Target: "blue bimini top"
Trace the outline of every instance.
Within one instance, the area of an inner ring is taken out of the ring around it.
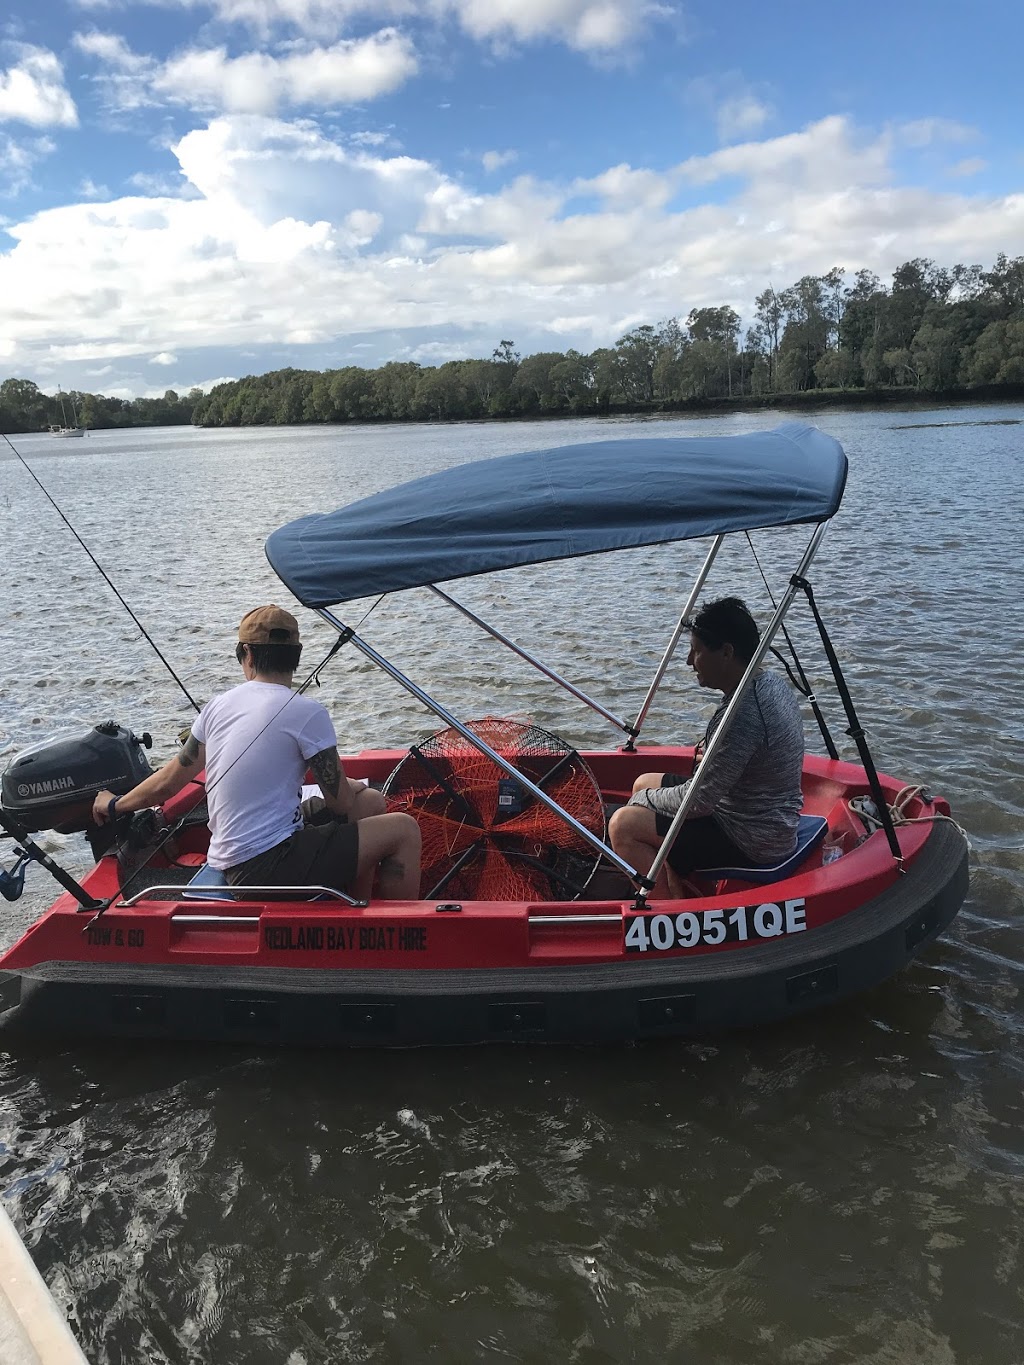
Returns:
[[[314,608],[508,568],[607,551],[767,527],[826,521],[839,510],[848,464],[840,443],[809,425],[789,422],[773,430],[730,436],[619,439],[552,448],[470,462],[407,482],[328,513],[305,516],[278,529],[267,540],[266,553],[274,571],[302,604]]]

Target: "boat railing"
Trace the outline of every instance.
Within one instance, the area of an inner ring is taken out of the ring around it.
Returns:
[[[367,903],[335,888],[319,885],[269,885],[241,884],[226,886],[222,893],[219,888],[203,887],[190,893],[187,886],[180,883],[165,883],[147,886],[131,896],[116,901],[117,908],[132,908],[145,899],[152,899],[155,893],[162,893],[167,900],[202,900],[209,903],[228,904],[255,900],[276,901],[300,900],[312,902],[326,898],[339,901],[351,908],[365,908]]]

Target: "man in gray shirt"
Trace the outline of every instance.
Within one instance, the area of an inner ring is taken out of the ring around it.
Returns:
[[[801,779],[804,751],[803,722],[797,699],[789,685],[776,674],[759,669],[742,699],[708,771],[703,774],[695,800],[671,850],[654,896],[682,895],[681,879],[696,869],[720,866],[771,866],[793,853],[802,805]],[[733,596],[707,603],[692,621],[688,663],[694,670],[699,685],[724,692],[724,698],[707,727],[703,748],[713,735],[759,643],[759,630],[744,603]],[[630,803],[613,814],[608,828],[613,849],[639,871],[647,872],[685,795],[689,779],[674,773],[646,773],[637,778]]]

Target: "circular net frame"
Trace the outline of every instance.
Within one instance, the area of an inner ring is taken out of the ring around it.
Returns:
[[[601,860],[601,854],[567,823],[454,729],[447,729],[412,747],[383,786],[389,811],[410,812],[418,822],[422,836],[421,896],[430,899],[443,896],[447,900],[572,900],[581,895]],[[603,799],[592,771],[576,751],[559,738],[537,726],[490,716],[465,726],[602,841],[606,827]]]

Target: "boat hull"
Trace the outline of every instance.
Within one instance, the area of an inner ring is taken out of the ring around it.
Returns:
[[[108,1036],[298,1045],[403,1046],[494,1042],[609,1043],[656,1037],[697,1037],[767,1024],[867,990],[895,974],[950,924],[965,896],[968,882],[967,848],[960,833],[949,823],[935,823],[905,871],[872,898],[805,932],[742,945],[740,950],[624,956],[616,961],[560,961],[521,966],[392,967],[245,966],[238,963],[46,961],[0,971],[0,1028],[9,1033]],[[631,905],[603,907],[620,927],[628,921]],[[765,887],[758,898],[783,895],[778,887]]]

